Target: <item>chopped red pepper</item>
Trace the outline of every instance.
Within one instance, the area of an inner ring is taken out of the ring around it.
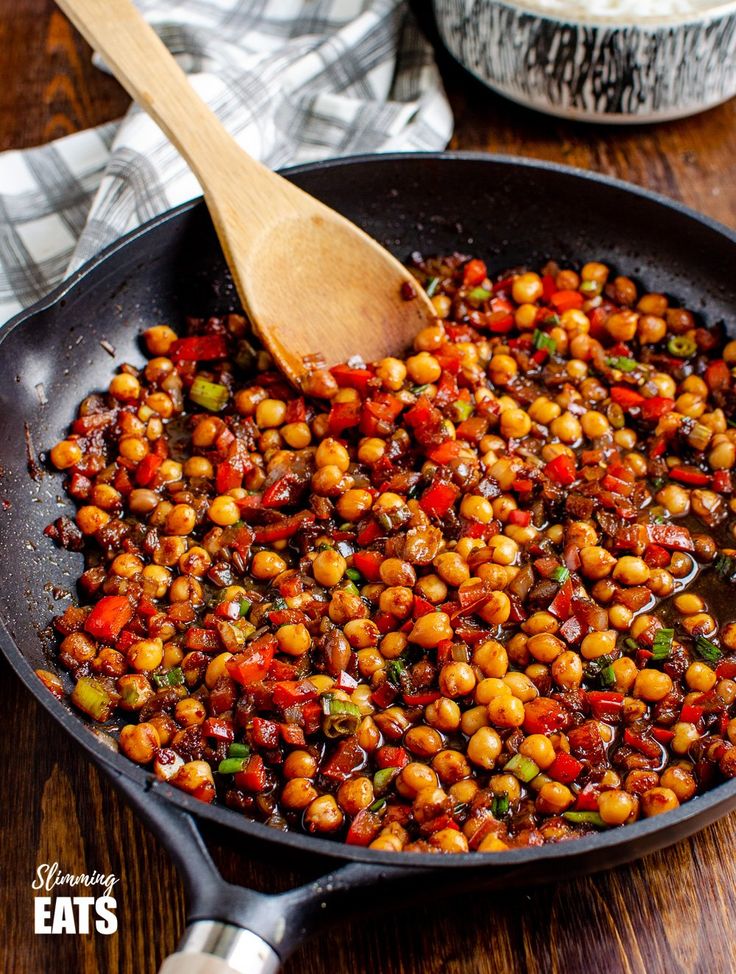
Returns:
[[[729,494],[733,492],[733,485],[731,472],[727,470],[719,470],[714,473],[712,487],[715,492]]]
[[[552,275],[546,274],[542,276],[542,299],[545,305],[549,305],[551,302],[552,296],[558,292],[558,290],[555,279]]]
[[[294,681],[289,680],[276,683],[273,696],[274,706],[284,709],[295,704],[304,703],[315,700],[319,697],[319,690],[308,680]]]
[[[95,605],[86,620],[85,625],[86,631],[95,638],[108,642],[114,642],[122,630],[132,618],[134,610],[129,599],[123,595],[102,597]]]
[[[226,661],[227,673],[243,687],[264,680],[267,675],[277,648],[277,641],[274,635],[265,634],[246,646],[241,653],[236,654]]]
[[[708,388],[712,391],[725,391],[730,387],[731,381],[731,373],[728,366],[724,360],[718,360],[709,364],[706,369],[704,379]]]
[[[321,769],[323,775],[336,781],[344,781],[352,774],[354,770],[362,765],[365,759],[365,753],[359,745],[355,736],[350,736],[341,740],[332,754],[325,762]]]
[[[565,582],[561,585],[556,595],[549,607],[549,612],[561,620],[567,620],[570,616],[572,611],[571,607],[573,591],[572,580],[568,577]]]
[[[485,263],[479,259],[471,259],[465,266],[463,270],[463,285],[466,287],[472,287],[480,285],[487,278],[487,268]]]
[[[253,743],[257,746],[270,750],[274,749],[278,746],[280,737],[279,726],[275,721],[255,717],[252,722],[251,738]]]
[[[538,697],[524,704],[525,714],[524,729],[529,735],[538,733],[545,734],[563,729],[569,725],[571,719],[569,714],[561,704],[550,698]]]
[[[353,368],[347,365],[342,364],[331,368],[330,371],[340,388],[351,388],[359,392],[362,398],[366,398],[368,394],[369,383],[373,377],[373,372],[366,368]]]
[[[624,694],[612,691],[596,691],[592,690],[587,692],[587,700],[593,715],[596,719],[606,722],[618,722],[621,718],[623,712],[624,698]]]
[[[177,361],[209,361],[225,357],[227,353],[227,343],[224,335],[218,334],[185,338],[174,341],[168,353],[171,359]]]
[[[624,732],[624,742],[638,751],[648,758],[655,759],[661,756],[661,748],[659,744],[649,736],[643,733],[638,733],[630,728],[626,728]]]
[[[510,511],[508,518],[508,523],[517,526],[526,527],[530,524],[531,518],[531,512],[527,510],[522,510],[517,508]]]
[[[458,458],[463,447],[463,444],[455,440],[443,443],[438,446],[429,448],[426,452],[427,457],[434,462],[441,465],[446,465]]]
[[[380,581],[380,567],[385,557],[379,551],[356,551],[353,556],[353,567],[360,572],[364,579],[371,583],[376,583]]]
[[[224,718],[208,717],[202,724],[202,732],[204,737],[226,742],[231,743],[234,739],[234,729],[231,721]]]
[[[620,405],[622,409],[627,410],[639,406],[645,401],[643,396],[635,390],[625,386],[613,386],[610,390],[610,397],[613,403]]]
[[[398,746],[384,745],[377,749],[375,753],[375,759],[376,763],[379,768],[404,768],[409,762],[409,755],[405,748]]]
[[[709,485],[711,481],[711,477],[697,468],[692,466],[678,466],[670,469],[669,474],[670,478],[686,485],[696,487],[704,487]]]
[[[279,508],[294,502],[302,492],[305,485],[300,482],[298,475],[292,473],[288,473],[274,481],[263,493],[262,500],[263,506],[267,508]]]
[[[352,402],[337,402],[332,404],[328,419],[328,431],[330,436],[339,438],[345,430],[359,425],[361,421],[362,410],[362,406],[360,402],[354,401]]]
[[[376,812],[371,812],[367,807],[360,810],[353,820],[348,830],[345,840],[347,844],[366,847],[373,841],[381,829],[382,823],[380,816]]]
[[[409,694],[407,693],[403,694],[403,699],[405,704],[410,707],[417,706],[426,706],[432,703],[441,697],[440,691],[436,690],[427,690]]]
[[[265,787],[267,778],[265,765],[262,757],[258,754],[252,754],[244,770],[240,772],[236,772],[233,777],[234,784],[239,788],[255,793],[261,792]]]
[[[641,404],[641,418],[647,421],[659,419],[667,413],[672,411],[675,405],[675,401],[669,397],[655,396],[644,400]]]
[[[268,544],[276,541],[288,539],[298,532],[301,528],[315,521],[315,515],[307,510],[298,514],[292,515],[272,524],[254,527],[254,540],[260,544]]]
[[[582,308],[584,301],[584,297],[581,292],[572,290],[559,290],[550,297],[550,302],[558,313],[563,313],[568,310]]]
[[[674,737],[674,732],[668,728],[654,726],[652,729],[652,735],[660,744],[667,745],[671,742]]]
[[[432,484],[425,492],[419,500],[419,505],[427,515],[437,517],[444,517],[453,506],[459,492],[458,488],[449,483],[439,481]]]
[[[704,707],[700,705],[685,703],[681,709],[680,720],[683,722],[696,724],[702,719],[704,712]]]
[[[158,470],[163,462],[163,459],[155,453],[148,453],[140,462],[136,470],[135,478],[139,486],[146,487],[151,484]]]
[[[548,776],[561,783],[565,784],[569,784],[576,780],[584,767],[583,763],[564,751],[559,751],[556,756],[554,762],[544,771]]]
[[[218,464],[216,476],[216,487],[218,494],[224,494],[231,490],[242,487],[243,473],[242,467],[229,461],[225,461]]]
[[[574,458],[566,454],[560,454],[545,465],[544,470],[545,474],[553,481],[561,486],[569,486],[573,484],[578,476]]]

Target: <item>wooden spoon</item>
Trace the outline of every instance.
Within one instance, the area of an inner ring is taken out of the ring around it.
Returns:
[[[189,164],[199,182],[240,297],[257,334],[287,377],[297,385],[316,366],[332,365],[359,354],[366,362],[401,352],[434,314],[431,302],[400,262],[354,224],[245,154],[197,94],[169,52],[129,0],[57,0],[60,7],[103,58],[119,81],[165,132]],[[411,301],[401,297],[404,283],[417,294]]]

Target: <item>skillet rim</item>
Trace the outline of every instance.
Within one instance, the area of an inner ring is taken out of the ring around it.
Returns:
[[[498,871],[539,864],[540,870],[559,862],[595,859],[595,853],[619,853],[618,862],[626,862],[692,835],[736,806],[736,779],[726,782],[669,813],[661,821],[659,816],[566,842],[486,854],[467,853],[444,856],[428,853],[384,853],[295,832],[283,832],[242,816],[223,805],[206,805],[162,782],[103,743],[86,722],[45,689],[0,616],[0,648],[19,679],[43,707],[110,777],[127,779],[126,792],[134,785],[140,789],[139,800],[143,802],[147,793],[192,815],[198,821],[261,841],[319,856],[341,863],[362,863],[366,865],[402,867],[412,871],[458,868],[488,871],[491,864]],[[736,231],[713,219],[659,193],[613,177],[549,161],[509,155],[462,151],[365,154],[296,165],[280,171],[286,178],[325,169],[344,170],[354,166],[402,162],[416,164],[426,160],[436,163],[469,162],[486,163],[558,174],[615,189],[673,211],[715,233],[736,247]],[[59,303],[65,296],[83,285],[92,272],[159,226],[203,205],[201,196],[163,212],[107,246],[43,298],[0,326],[0,347],[12,332]],[[613,864],[608,857],[601,856],[599,869]],[[80,736],[80,725],[89,732]]]

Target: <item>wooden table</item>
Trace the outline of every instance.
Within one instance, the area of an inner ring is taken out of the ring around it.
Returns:
[[[735,970],[733,920],[736,909],[736,818],[731,817],[691,840],[635,864],[599,876],[501,896],[475,895],[421,912],[352,921],[299,951],[286,965],[287,974],[339,974],[379,971],[383,974],[585,974],[598,971],[607,974],[725,974]],[[153,974],[162,957],[173,949],[185,921],[182,887],[164,852],[21,686],[3,662],[0,677],[0,713],[4,714],[0,761],[3,770],[0,914],[3,918],[2,969],[11,974]],[[456,115],[454,147],[550,158],[615,175],[668,194],[736,227],[736,101],[688,121],[635,128],[572,125],[527,112],[485,92],[448,63],[442,65]],[[0,149],[32,145],[121,115],[129,101],[115,82],[90,66],[88,49],[49,0],[0,0]],[[100,871],[117,873],[120,928],[115,936],[34,936],[32,886],[37,863],[57,861],[70,873]],[[266,872],[232,851],[217,850],[217,859],[228,876],[264,885]]]

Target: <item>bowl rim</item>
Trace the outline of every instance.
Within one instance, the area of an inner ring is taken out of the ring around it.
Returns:
[[[636,29],[652,33],[663,30],[693,26],[705,26],[715,21],[736,15],[736,0],[724,0],[720,3],[716,2],[701,10],[673,13],[669,15],[661,14],[648,15],[633,19],[623,15],[612,14],[608,16],[592,15],[582,19],[572,14],[567,15],[561,11],[547,11],[533,6],[534,0],[474,0],[475,3],[498,6],[564,27],[587,28],[599,30],[631,30]],[[439,11],[441,0],[433,0],[435,13]],[[445,0],[446,5],[458,0]],[[470,0],[459,0],[463,3],[467,4]]]
[[[239,814],[222,804],[206,804],[158,779],[104,742],[105,729],[93,727],[78,713],[46,690],[0,613],[0,651],[25,688],[99,768],[113,780],[127,783],[126,791],[134,789],[190,814],[200,825],[224,828],[231,837],[237,834],[264,846],[314,855],[338,863],[358,862],[378,866],[474,870],[518,870],[523,882],[523,867],[558,862],[563,877],[565,863],[589,862],[589,856],[599,856],[599,865],[580,872],[620,865],[697,833],[736,806],[736,778],[722,783],[662,817],[645,818],[622,828],[612,828],[564,842],[491,853],[468,852],[445,857],[423,852],[387,853],[292,831],[282,832]],[[303,163],[279,170],[286,177],[362,164],[440,162],[478,162],[552,172],[616,189],[673,210],[736,244],[736,231],[664,195],[611,176],[550,161],[494,153],[465,151],[433,152],[414,151],[355,155]],[[148,233],[204,205],[201,195],[156,215],[107,246],[44,297],[0,326],[0,347],[15,330],[38,315],[58,305],[63,298],[86,283],[93,273]]]

